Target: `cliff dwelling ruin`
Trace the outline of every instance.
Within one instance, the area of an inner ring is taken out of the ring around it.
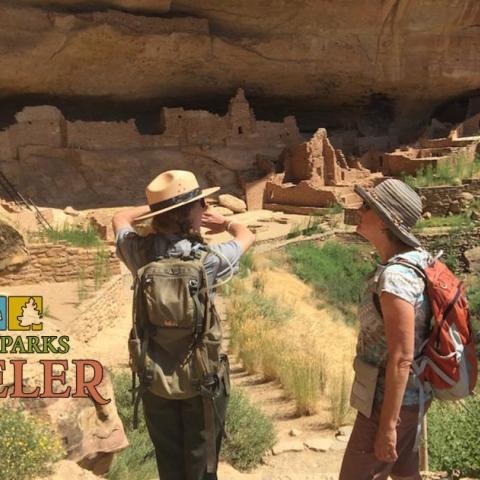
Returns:
[[[428,165],[437,166],[457,156],[472,162],[478,144],[480,110],[478,57],[480,9],[475,1],[466,1],[462,10],[443,0],[436,5],[437,16],[430,15],[430,8],[418,0],[393,9],[388,1],[379,9],[355,1],[334,8],[322,2],[278,6],[273,2],[260,2],[248,16],[242,4],[217,6],[218,1],[201,2],[101,0],[97,2],[78,0],[37,2],[25,0],[0,4],[0,38],[6,50],[0,61],[0,100],[4,103],[0,117],[0,171],[23,195],[42,207],[73,207],[83,209],[142,203],[144,185],[161,170],[174,168],[194,170],[203,186],[220,184],[224,191],[244,198],[249,209],[295,207],[321,208],[338,202],[348,209],[359,201],[352,192],[353,183],[373,184],[385,176],[411,174]],[[437,31],[447,32],[439,42]]]

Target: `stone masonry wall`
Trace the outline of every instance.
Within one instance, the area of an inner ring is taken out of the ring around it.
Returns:
[[[480,179],[471,179],[469,180],[464,180],[462,185],[458,186],[449,186],[427,187],[418,188],[417,191],[422,198],[424,209],[425,212],[429,212],[433,215],[446,215],[450,212],[455,213],[460,213],[463,198],[461,194],[468,193],[476,197],[480,196]]]
[[[4,286],[43,282],[63,282],[78,279],[81,273],[85,278],[93,278],[101,265],[107,266],[111,275],[120,274],[120,264],[112,248],[107,250],[108,264],[100,258],[97,248],[90,249],[74,247],[61,243],[56,244],[50,243],[28,245],[29,255],[29,262],[20,266],[12,266],[4,270],[0,278],[0,285]]]
[[[468,267],[464,252],[480,245],[480,228],[474,229],[466,229],[454,231],[451,229],[441,233],[423,233],[416,231],[415,235],[420,241],[423,247],[434,255],[438,254],[441,249],[444,253],[440,259],[458,274],[464,273],[468,271]],[[353,232],[335,232],[335,239],[348,244],[359,244],[364,245],[369,243],[359,235]]]
[[[92,298],[89,298],[81,303],[78,308],[78,317],[76,323],[78,330],[73,332],[76,341],[88,342],[89,340],[97,335],[99,331],[115,324],[118,319],[131,314],[130,300],[132,293],[130,289],[132,282],[132,277],[129,273],[122,275],[116,275],[106,282],[96,293]]]
[[[423,247],[435,256],[441,249],[445,252],[440,259],[444,262],[457,273],[468,272],[468,265],[464,253],[469,250],[480,245],[480,228],[475,229],[449,230],[444,233],[414,233],[420,241]]]

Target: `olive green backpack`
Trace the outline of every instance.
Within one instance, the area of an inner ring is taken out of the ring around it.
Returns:
[[[133,426],[138,427],[138,406],[143,393],[146,389],[163,398],[172,399],[186,399],[201,395],[203,400],[207,438],[207,468],[210,473],[216,470],[215,427],[215,418],[217,414],[214,401],[220,390],[221,381],[229,391],[227,356],[221,353],[222,332],[219,318],[209,292],[220,284],[207,288],[207,277],[204,267],[205,258],[210,253],[225,257],[203,245],[186,256],[157,256],[155,260],[140,268],[134,281],[133,324],[129,339],[130,364],[132,371],[132,393],[134,405]],[[232,277],[232,269],[230,264],[230,275],[222,284]],[[139,380],[139,388],[134,384],[137,376]]]

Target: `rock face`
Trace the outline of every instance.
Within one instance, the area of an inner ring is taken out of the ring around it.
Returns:
[[[380,135],[391,129],[403,131],[423,120],[432,108],[450,99],[472,92],[480,87],[480,4],[475,0],[348,0],[343,2],[319,1],[280,2],[272,0],[253,2],[224,2],[220,0],[141,0],[20,0],[0,6],[0,90],[2,98],[50,98],[82,104],[84,99],[108,102],[144,102],[145,107],[153,102],[157,105],[222,105],[238,86],[243,86],[259,112],[294,113],[303,125],[344,126],[348,122],[357,126],[364,135]]]

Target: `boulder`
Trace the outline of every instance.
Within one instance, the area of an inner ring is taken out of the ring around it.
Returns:
[[[104,369],[104,377],[101,385],[97,387],[103,398],[110,398],[111,402],[103,406],[96,404],[89,398],[60,398],[32,399],[24,402],[26,413],[44,418],[65,441],[65,446],[67,453],[66,459],[74,462],[83,468],[91,471],[96,475],[103,475],[107,473],[113,460],[114,454],[127,448],[129,444],[121,421],[118,415],[114,398],[112,381],[109,374]],[[41,381],[41,377],[37,376],[33,379],[27,379],[29,385],[34,385]],[[75,478],[68,476],[63,476],[62,478]]]
[[[68,206],[63,210],[65,214],[72,216],[76,216],[75,217],[80,215],[80,212],[72,207],[70,206]]]
[[[16,228],[11,218],[6,215],[2,214],[0,216],[0,271],[4,270],[9,267],[19,266],[28,262],[29,260],[28,251],[25,245],[25,241],[23,236]]]
[[[232,195],[228,194],[223,194],[218,197],[220,205],[227,208],[236,213],[242,213],[246,211],[247,207],[245,202],[241,199]]]
[[[327,452],[330,448],[332,445],[334,440],[332,438],[324,437],[316,437],[318,438],[313,438],[309,440],[305,441],[305,446],[311,450],[319,452]]]
[[[471,249],[464,252],[464,255],[467,261],[467,265],[468,269],[472,272],[480,272],[480,247],[475,247]]]
[[[229,208],[228,208],[221,206],[213,206],[212,209],[212,211],[219,214],[224,216],[228,216],[233,215],[234,212]]]
[[[82,468],[77,464],[70,460],[63,460],[53,465],[52,472],[48,477],[35,478],[34,480],[63,480],[67,479],[70,480],[99,480],[102,478],[94,474],[90,471]]]
[[[470,203],[475,199],[474,195],[468,192],[462,192],[460,196],[460,201],[461,201],[465,203]]]
[[[240,472],[230,465],[224,462],[220,462],[218,466],[218,478],[227,480],[260,480],[263,478],[261,473],[250,473]]]
[[[471,213],[470,218],[474,221],[479,221],[480,219],[480,212],[476,210],[473,210]]]
[[[282,441],[276,444],[272,449],[273,455],[279,455],[283,453],[290,452],[299,452],[305,450],[304,444],[299,440],[291,440],[287,441]]]

